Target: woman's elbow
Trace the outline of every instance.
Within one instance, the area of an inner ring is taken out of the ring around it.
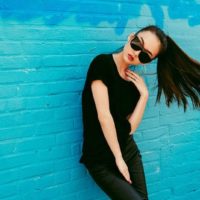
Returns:
[[[112,119],[112,116],[110,112],[102,111],[102,112],[98,114],[98,119],[100,123],[100,124],[104,124],[108,122],[108,121]]]

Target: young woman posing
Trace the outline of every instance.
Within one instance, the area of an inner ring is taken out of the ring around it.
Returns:
[[[166,98],[166,104],[169,106],[175,99],[179,105],[183,104],[185,111],[188,103],[186,97],[190,97],[195,108],[200,108],[199,94],[200,90],[200,64],[184,53],[171,38],[167,35],[159,28],[155,26],[147,26],[140,30],[135,34],[130,34],[127,42],[124,46],[123,50],[118,53],[108,54],[102,54],[95,57],[91,63],[88,72],[82,96],[83,124],[84,131],[83,154],[79,162],[84,163],[90,174],[95,181],[108,196],[114,200],[148,200],[148,195],[141,154],[132,136],[141,121],[147,102],[149,94],[144,81],[140,76],[129,69],[132,65],[136,66],[145,63],[149,63],[156,58],[158,59],[157,66],[158,91],[157,96],[157,101],[159,101],[163,91]]]

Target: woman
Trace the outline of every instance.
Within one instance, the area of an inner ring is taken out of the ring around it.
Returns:
[[[157,68],[158,88],[157,101],[159,101],[163,91],[166,98],[166,103],[168,107],[173,100],[177,101],[178,105],[183,104],[185,111],[187,107],[187,101],[186,97],[189,96],[196,108],[200,106],[199,96],[200,84],[200,64],[188,56],[178,47],[174,41],[159,28],[155,26],[147,26],[136,33],[129,35],[128,40],[121,52],[110,54],[102,54],[95,57],[91,63],[88,72],[87,77],[82,95],[83,121],[84,133],[83,154],[79,162],[84,163],[93,179],[110,198],[116,200],[148,200],[148,195],[144,171],[140,152],[132,136],[141,121],[148,99],[148,91],[144,81],[141,77],[128,68],[132,65],[137,66],[137,65],[150,62],[154,59],[158,57]]]

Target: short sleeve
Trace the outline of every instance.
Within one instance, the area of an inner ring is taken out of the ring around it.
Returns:
[[[87,76],[89,83],[90,84],[91,84],[93,80],[101,80],[107,87],[108,85],[108,66],[109,68],[106,56],[101,54],[101,55],[96,56],[92,61],[89,68],[88,73],[88,78]]]

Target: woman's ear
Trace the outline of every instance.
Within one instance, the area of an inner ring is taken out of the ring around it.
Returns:
[[[134,38],[135,34],[136,33],[131,33],[128,37],[128,41],[129,41]]]

